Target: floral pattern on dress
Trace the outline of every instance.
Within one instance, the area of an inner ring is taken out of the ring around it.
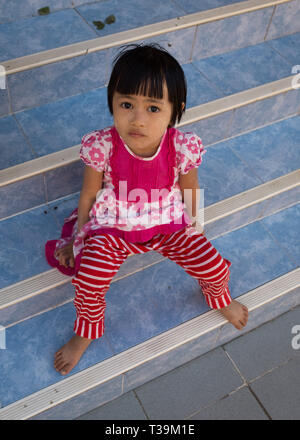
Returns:
[[[108,160],[109,154],[111,149],[111,145],[112,139],[110,132],[110,127],[102,130],[96,130],[87,134],[83,136],[81,142],[80,157],[86,165],[90,166],[96,170],[100,172],[105,170]]]
[[[207,152],[204,149],[201,138],[194,133],[190,132],[185,133],[177,130],[175,137],[176,158],[177,160],[178,168],[181,174],[187,174],[190,170],[199,166],[202,162],[202,156]]]

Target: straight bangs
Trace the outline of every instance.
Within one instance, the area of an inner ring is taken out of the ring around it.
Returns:
[[[115,89],[118,93],[128,95],[142,95],[147,97],[159,99],[163,99],[163,85],[165,81],[165,76],[161,69],[155,70],[152,64],[150,69],[148,66],[139,66],[139,68],[126,65],[127,69],[123,70],[116,82],[116,87]]]

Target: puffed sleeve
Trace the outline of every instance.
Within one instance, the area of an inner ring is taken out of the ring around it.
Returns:
[[[183,133],[178,130],[175,137],[175,144],[177,155],[177,160],[179,172],[182,174],[187,174],[191,169],[199,167],[202,162],[202,157],[206,152],[203,146],[202,141],[200,137],[194,133],[190,132]]]
[[[90,166],[96,170],[100,172],[104,170],[106,166],[109,157],[109,153],[112,145],[112,139],[111,134],[109,129],[105,129],[101,130],[96,130],[87,134],[83,136],[81,141],[80,158],[86,165]]]

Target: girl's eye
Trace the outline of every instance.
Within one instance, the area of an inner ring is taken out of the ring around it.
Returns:
[[[133,106],[128,102],[123,102],[122,104],[121,102],[121,107],[125,109],[129,109]]]
[[[151,112],[155,113],[160,111],[158,107],[156,106],[150,106],[150,112]]]

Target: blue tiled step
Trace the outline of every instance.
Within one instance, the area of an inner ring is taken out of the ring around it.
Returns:
[[[92,344],[70,376],[95,364],[116,355],[188,321],[209,311],[196,281],[189,276],[176,264],[167,259],[132,275],[112,283],[106,297],[107,302],[106,329],[104,337]],[[223,257],[228,258],[232,263],[229,287],[233,298],[238,298],[248,292],[298,268],[300,264],[298,223],[300,205],[298,204],[212,241]],[[74,316],[74,306],[70,302],[6,329],[6,350],[0,351],[3,377],[0,382],[0,400],[4,409],[10,404],[52,384],[59,384],[63,379],[53,368],[53,357],[56,350],[71,337]],[[103,397],[102,403],[110,400],[126,391],[149,376],[149,365],[155,365],[154,371],[161,370],[159,366],[160,357],[151,363],[114,378],[97,390]],[[219,334],[217,329],[198,340],[191,343],[192,347],[187,350],[192,358],[203,343],[206,348],[213,345],[218,335],[220,341],[236,337],[241,334],[226,324],[227,334]],[[267,317],[272,313],[280,314],[281,306],[289,307],[299,301],[299,295],[291,292],[280,299],[275,308],[267,310]],[[79,397],[73,402],[77,405],[75,409],[67,405],[69,417],[75,417],[85,412],[89,401]],[[184,357],[182,349],[168,354],[172,359],[170,365],[174,363],[179,364]],[[256,325],[250,314],[249,329]],[[263,319],[258,310],[253,316]],[[165,363],[162,368],[167,368]],[[64,418],[63,412],[60,418]]]
[[[67,9],[53,13],[47,16],[29,18],[12,22],[0,24],[0,33],[4,42],[0,57],[2,62],[77,42],[84,42],[97,36],[103,37],[157,23],[163,22],[170,19],[184,16],[193,12],[210,12],[211,7],[215,7],[216,22],[210,23],[212,14],[206,14],[209,23],[201,22],[201,38],[197,37],[194,52],[195,56],[207,55],[216,44],[217,40],[218,53],[238,47],[243,47],[260,42],[299,31],[297,16],[299,12],[297,0],[291,1],[281,1],[279,5],[276,0],[270,6],[270,2],[266,2],[266,6],[255,0],[251,1],[225,2],[201,2],[201,6],[194,1],[195,6],[189,5],[185,6],[178,2],[170,0],[163,2],[156,0],[150,4],[139,0],[124,0],[121,7],[117,0],[110,0],[79,6],[73,9]],[[115,14],[116,21],[100,30],[95,27],[93,21],[100,20],[104,21],[106,16]],[[228,11],[231,13],[223,19],[219,20],[218,12]],[[234,10],[241,11],[245,17],[235,16]],[[208,43],[210,33],[219,36]],[[23,44],[21,48],[15,35],[22,39]],[[192,25],[191,29],[195,34],[196,26]],[[190,40],[189,47],[193,46]]]
[[[209,101],[286,77],[292,74],[292,67],[297,64],[299,57],[300,32],[291,35],[233,50],[226,53],[206,57],[202,59],[186,60],[180,60],[186,73],[188,86],[188,99],[187,106],[192,107]],[[110,52],[101,51],[40,67],[32,70],[9,75],[7,81],[10,92],[11,107],[14,114],[23,110],[37,107],[91,90],[103,87],[108,83],[112,60],[117,50]],[[6,116],[10,110],[5,105],[3,99],[1,115]],[[180,46],[168,48],[178,57]],[[75,77],[71,82],[70,77]],[[250,64],[249,59],[253,60]]]
[[[1,15],[0,23],[10,22],[14,22],[23,18],[30,18],[33,16],[38,16],[38,9],[45,7],[45,0],[37,0],[33,2],[25,0],[22,3],[22,8],[18,8],[18,0],[10,0],[10,2],[0,6],[0,17]],[[172,6],[176,4],[181,7],[184,12],[188,13],[192,13],[219,7],[238,2],[237,0],[202,0],[200,5],[198,0],[190,0],[186,1],[178,0],[172,1]],[[50,13],[56,12],[65,9],[73,9],[77,10],[78,7],[91,2],[88,0],[61,0],[54,2],[56,3],[50,6]],[[103,3],[103,0],[97,2],[93,2],[97,5],[99,3]],[[118,5],[118,10],[122,9],[122,5]],[[106,3],[110,4],[113,2],[108,2]]]

